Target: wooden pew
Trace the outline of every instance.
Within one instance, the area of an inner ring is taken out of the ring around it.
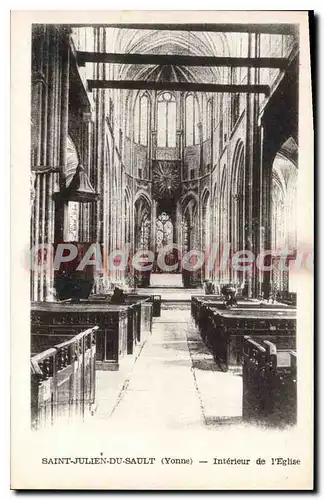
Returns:
[[[223,304],[223,300],[222,296],[218,295],[212,295],[208,296],[202,295],[204,296],[192,296],[191,299],[191,313],[198,327],[202,318],[202,310],[204,309],[205,305],[210,303],[212,302],[215,304]]]
[[[296,423],[297,413],[297,361],[296,352],[288,349],[279,349],[273,342],[267,341],[257,341],[249,336],[245,336],[243,347],[243,420],[278,426]]]
[[[229,310],[228,306],[224,302],[223,296],[209,295],[211,296],[192,296],[191,301],[191,312],[193,317],[195,321],[198,326],[205,322],[205,317],[206,313],[208,314],[207,308],[210,306],[214,307],[216,309]],[[241,309],[256,308],[267,309],[269,308],[274,309],[278,309],[289,308],[289,306],[282,303],[270,303],[256,299],[238,298],[237,302],[237,306],[230,308],[233,309],[237,308]]]
[[[231,370],[240,373],[242,372],[242,335],[245,335],[251,330],[257,329],[260,336],[271,334],[268,338],[274,340],[281,346],[295,348],[295,321],[291,322],[285,322],[279,311],[290,312],[291,308],[283,304],[262,302],[256,299],[245,299],[239,298],[236,307],[228,308],[221,297],[211,296],[193,296],[191,302],[192,310],[192,314],[199,328],[202,339],[212,349],[213,353],[223,370]],[[262,316],[263,313],[257,314],[258,311],[279,312],[275,315],[279,319],[272,322],[266,321]],[[240,311],[250,311],[252,316],[258,315],[250,321],[244,315],[240,318]],[[294,316],[295,312],[293,309],[292,313]]]
[[[141,308],[141,313],[140,336],[140,340],[144,340],[146,336],[152,332],[153,305],[152,300],[152,296],[133,294],[127,294],[126,299],[127,303],[139,303]]]
[[[225,371],[230,370],[238,373],[242,373],[243,336],[251,332],[256,336],[276,342],[279,347],[295,348],[296,336],[296,310],[284,305],[276,304],[259,304],[255,301],[245,302],[243,308],[240,304],[236,307],[229,309],[219,302],[211,301],[204,301],[200,299],[199,304],[200,309],[198,319],[201,336],[204,341],[211,349],[221,368]]]
[[[73,417],[85,418],[86,414],[91,414],[95,399],[96,369],[96,337],[98,326],[92,328],[80,333],[69,340],[31,357],[31,420],[33,430],[53,425],[61,418],[69,419]]]
[[[31,304],[31,325],[32,353],[36,354],[54,345],[69,339],[81,330],[88,328],[94,324],[99,325],[97,348],[97,369],[108,370],[118,370],[120,363],[124,360],[126,355],[132,355],[137,347],[145,338],[152,328],[152,304],[149,296],[139,296],[135,295],[126,295],[126,301],[123,305],[110,304],[110,296],[99,296],[77,302],[68,301],[51,303],[35,302]]]
[[[143,295],[135,293],[126,293],[125,296],[125,304],[137,305],[130,311],[134,311],[136,316],[134,326],[136,334],[136,338],[137,342],[141,342],[152,330],[152,322],[153,312],[152,295]],[[99,295],[93,296],[91,300],[94,302],[98,302],[110,303],[111,295],[103,295]],[[138,311],[140,306],[140,312]]]
[[[94,325],[99,327],[97,338],[97,369],[106,370],[118,370],[120,364],[129,351],[133,351],[133,346],[137,341],[136,326],[140,321],[140,306],[135,304],[119,305],[110,305],[107,301],[81,301],[77,303],[68,302],[58,303],[46,303],[40,302],[31,304],[31,318],[32,352],[38,352],[37,347],[38,342],[44,347],[46,339],[51,347],[59,337],[61,342],[69,339],[77,333]]]
[[[225,371],[230,370],[238,373],[242,373],[243,341],[244,336],[250,333],[254,338],[267,340],[275,342],[281,348],[295,349],[296,345],[296,311],[287,309],[274,309],[270,308],[264,309],[255,308],[243,309],[233,309],[231,310],[212,310],[211,321],[207,339],[215,357],[221,367]]]

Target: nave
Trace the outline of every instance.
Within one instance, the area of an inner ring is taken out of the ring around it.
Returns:
[[[51,426],[64,417],[74,422],[77,417],[117,428],[135,425],[140,429],[184,428],[213,429],[219,424],[271,420],[288,421],[283,402],[288,401],[295,421],[296,368],[297,234],[297,186],[299,162],[298,106],[299,68],[299,33],[296,25],[215,25],[130,25],[125,24],[71,25],[39,24],[32,27],[31,89],[30,238],[32,265],[30,276],[31,322],[31,425],[35,429]]]

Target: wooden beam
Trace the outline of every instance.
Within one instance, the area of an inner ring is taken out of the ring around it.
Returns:
[[[259,23],[255,24],[245,23],[194,23],[180,24],[172,23],[168,24],[164,23],[120,23],[110,24],[100,23],[86,24],[75,23],[68,25],[72,27],[95,27],[112,28],[125,29],[148,30],[180,31],[207,32],[241,33],[274,34],[298,34],[298,24],[279,23],[273,24]]]
[[[87,63],[107,63],[130,64],[165,65],[190,66],[219,67],[240,67],[277,68],[284,69],[287,65],[287,60],[284,58],[256,58],[224,57],[199,56],[179,55],[169,55],[137,54],[109,53],[91,52],[77,51],[77,60],[79,65],[83,66]]]
[[[223,93],[261,93],[269,96],[269,86],[265,85],[248,85],[216,84],[202,83],[180,82],[162,82],[135,80],[87,80],[88,84],[88,90],[91,91],[94,89],[107,89],[111,88],[118,89],[141,90],[150,90],[187,91],[200,92]]]

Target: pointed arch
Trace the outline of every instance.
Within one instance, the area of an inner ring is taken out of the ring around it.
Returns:
[[[210,140],[212,135],[212,122],[213,102],[211,96],[207,101],[206,106],[205,124],[206,138],[208,140]]]
[[[181,205],[182,217],[182,241],[184,253],[197,247],[199,234],[198,233],[198,196],[194,191],[190,191],[184,195],[180,201]]]
[[[184,100],[185,114],[185,130],[186,146],[196,145],[200,143],[199,125],[201,122],[201,113],[200,104],[196,94],[189,91],[185,96]]]
[[[152,104],[151,97],[149,93],[145,91],[144,92],[138,91],[131,107],[132,111],[131,116],[131,121],[133,124],[133,138],[135,143],[140,144],[146,146],[148,145],[148,141],[150,121]]]
[[[138,190],[136,194],[134,200],[134,206],[139,199],[143,199],[151,209],[152,202],[149,196],[146,191],[142,190]]]
[[[136,250],[146,250],[150,248],[151,238],[150,239],[151,227],[151,201],[145,192],[138,192],[134,201],[135,219],[135,244]]]
[[[272,167],[271,198],[271,244],[273,252],[277,252],[283,249],[288,250],[289,255],[294,255],[296,250],[297,242],[297,188],[298,166],[298,146],[292,137],[285,139],[274,159]],[[272,282],[274,291],[289,291],[289,272],[285,271],[281,268],[274,266],[272,272]]]
[[[181,200],[180,200],[182,207],[184,206],[187,198],[190,199],[194,198],[193,199],[198,203],[198,196],[196,192],[192,190],[190,190],[182,196]]]
[[[164,91],[158,94],[156,103],[157,109],[156,111],[157,115],[157,143],[158,147],[176,147],[176,124],[177,104],[174,92]]]

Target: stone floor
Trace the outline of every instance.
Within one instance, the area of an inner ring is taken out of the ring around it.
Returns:
[[[110,429],[128,428],[135,426],[138,431],[142,429],[168,429],[199,428],[223,424],[227,422],[240,422],[242,409],[242,377],[220,371],[211,354],[202,341],[191,316],[189,306],[180,306],[169,309],[162,309],[161,318],[155,318],[152,331],[134,360],[128,359],[119,372],[97,372],[97,395],[98,407],[95,419],[105,419]]]

